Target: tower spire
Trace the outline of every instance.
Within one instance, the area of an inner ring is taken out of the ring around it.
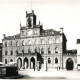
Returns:
[[[20,28],[22,26],[20,21]]]

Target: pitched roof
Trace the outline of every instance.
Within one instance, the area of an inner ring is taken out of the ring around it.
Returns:
[[[5,37],[5,39],[12,39],[16,38],[16,39],[20,38],[20,34],[15,34],[17,35]]]
[[[46,29],[48,30],[43,30],[42,34],[40,35],[60,35],[60,31],[56,31],[52,29]]]

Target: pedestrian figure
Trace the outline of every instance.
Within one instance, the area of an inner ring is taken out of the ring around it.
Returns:
[[[60,71],[60,67],[59,65],[59,69]]]
[[[34,70],[35,72],[35,68],[34,66]]]
[[[57,69],[58,71],[58,66]]]
[[[34,66],[34,70],[35,72],[35,68]]]

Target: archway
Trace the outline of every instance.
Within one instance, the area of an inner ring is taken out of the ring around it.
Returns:
[[[22,59],[20,58],[17,59],[17,63],[19,70],[22,66]]]
[[[24,58],[24,67],[25,69],[28,68],[28,58]]]
[[[30,68],[33,69],[35,68],[35,59],[36,58],[32,57],[30,63]]]
[[[66,62],[66,69],[69,70],[73,70],[74,64],[72,59],[70,58],[68,58]]]

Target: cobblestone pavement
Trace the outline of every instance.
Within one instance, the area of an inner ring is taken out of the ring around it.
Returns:
[[[54,80],[58,79],[65,80],[63,79],[72,80],[80,80],[80,71],[75,70],[71,71],[61,70],[60,71],[54,70],[50,70],[46,71],[42,70],[39,71],[35,70],[35,72],[32,68],[31,70],[29,69],[27,70],[20,70],[19,73],[21,75],[23,75],[23,79],[56,79]]]

